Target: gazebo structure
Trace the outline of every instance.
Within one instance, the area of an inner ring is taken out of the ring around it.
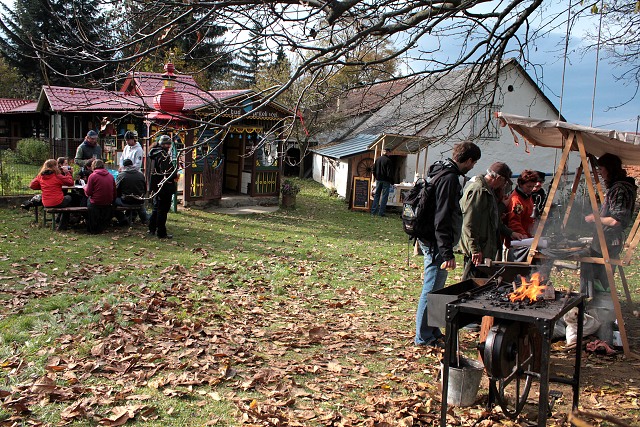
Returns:
[[[223,193],[256,197],[272,197],[278,195],[282,169],[282,149],[281,134],[294,115],[285,107],[274,101],[265,104],[263,96],[250,89],[208,91],[201,88],[191,75],[176,73],[174,65],[169,62],[162,73],[132,71],[124,80],[119,90],[90,89],[73,87],[43,86],[39,100],[11,109],[12,124],[22,120],[30,123],[32,116],[45,123],[42,137],[49,138],[54,156],[71,156],[82,141],[88,130],[97,130],[108,167],[117,167],[118,157],[123,147],[125,131],[137,131],[143,147],[148,148],[157,136],[164,133],[171,135],[182,149],[178,154],[185,160],[183,203],[218,200]],[[16,130],[15,137],[19,139],[23,135]]]
[[[544,120],[524,117],[503,113],[496,113],[497,118],[502,126],[508,126],[517,142],[521,136],[526,144],[558,149],[562,152],[539,224],[534,237],[528,260],[530,264],[534,258],[545,258],[539,250],[540,240],[571,151],[578,152],[580,157],[580,165],[576,173],[570,197],[564,215],[562,226],[566,227],[575,198],[576,189],[582,177],[586,183],[602,257],[569,257],[570,260],[604,265],[610,286],[610,291],[619,327],[625,356],[633,355],[630,350],[614,278],[614,269],[618,267],[622,284],[628,301],[632,302],[623,267],[629,265],[632,256],[640,240],[640,214],[636,217],[626,240],[621,258],[615,259],[610,257],[605,240],[598,202],[604,200],[604,194],[596,170],[596,158],[606,153],[610,153],[619,157],[624,165],[640,165],[640,135],[636,134],[591,128],[554,120]]]

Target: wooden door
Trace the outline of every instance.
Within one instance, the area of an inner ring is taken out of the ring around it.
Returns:
[[[241,144],[242,140],[238,134],[229,134],[224,143],[224,183],[223,190],[230,191],[239,192],[240,188],[241,178],[242,145]]]

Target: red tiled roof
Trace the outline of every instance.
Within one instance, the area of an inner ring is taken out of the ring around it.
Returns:
[[[144,109],[146,107],[144,97],[126,95],[121,92],[109,91],[93,89],[75,88],[54,86],[44,86],[43,91],[46,96],[52,110],[57,111],[132,111]]]
[[[16,112],[16,109],[20,108],[26,105],[36,101],[23,99],[4,98],[0,98],[0,113],[9,113]],[[27,112],[31,110],[23,110],[19,112]]]
[[[209,92],[212,96],[218,100],[222,100],[233,97],[250,92],[251,91],[247,89],[243,89],[241,90],[227,90],[209,91]]]

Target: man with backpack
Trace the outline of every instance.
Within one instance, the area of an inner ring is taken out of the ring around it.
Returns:
[[[470,142],[465,142],[454,145],[452,158],[445,161],[436,161],[429,169],[428,176],[430,180],[432,200],[425,201],[425,207],[433,212],[429,215],[424,216],[429,219],[429,227],[416,238],[424,256],[424,276],[422,292],[419,299],[416,317],[416,328],[415,345],[426,346],[443,348],[444,344],[442,340],[443,335],[439,328],[427,326],[427,299],[430,292],[443,288],[449,271],[455,269],[456,265],[453,249],[460,237],[462,222],[462,214],[459,202],[462,194],[462,186],[459,178],[470,171],[481,157],[481,152],[478,146]]]

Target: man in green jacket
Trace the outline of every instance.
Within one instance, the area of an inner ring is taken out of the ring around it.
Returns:
[[[494,190],[504,186],[511,177],[513,172],[505,163],[495,162],[490,166],[485,175],[479,175],[467,185],[460,201],[463,217],[460,246],[464,255],[464,265],[463,280],[477,276],[475,266],[482,263],[486,257],[495,260],[501,245],[501,241],[499,229],[500,223],[497,201]]]

